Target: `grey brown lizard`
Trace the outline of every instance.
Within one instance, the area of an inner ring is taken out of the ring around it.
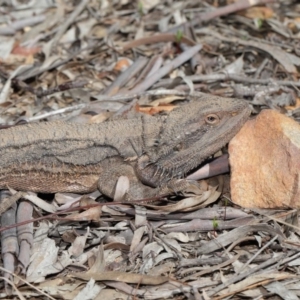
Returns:
[[[186,95],[186,102],[168,114],[155,116],[144,115],[131,119],[104,122],[100,124],[82,124],[62,122],[53,122],[35,123],[14,127],[0,131],[0,189],[11,187],[18,190],[25,190],[50,193],[59,192],[87,193],[98,189],[104,194],[113,198],[117,181],[120,176],[127,176],[130,183],[129,189],[124,198],[129,199],[139,199],[163,193],[182,190],[188,182],[183,177],[196,167],[205,159],[220,149],[237,133],[249,116],[250,110],[246,102],[242,100],[218,97],[197,92],[192,95]]]

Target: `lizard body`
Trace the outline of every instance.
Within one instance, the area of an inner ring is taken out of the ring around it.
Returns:
[[[170,184],[175,191],[180,190],[184,185],[183,177],[205,159],[220,149],[237,133],[249,116],[250,110],[246,102],[242,100],[218,97],[197,92],[185,97],[189,102],[181,105],[167,115],[151,116],[145,115],[130,119],[104,122],[100,124],[85,124],[62,122],[58,121],[23,125],[14,127],[0,131],[0,188],[11,187],[18,190],[27,190],[46,193],[65,192],[87,193],[98,189],[108,196],[113,198],[116,182],[120,176],[128,176],[130,183],[130,189],[127,196],[128,199],[152,196],[162,191],[171,191],[167,188]]]

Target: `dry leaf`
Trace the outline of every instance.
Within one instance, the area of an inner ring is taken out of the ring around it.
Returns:
[[[15,45],[11,53],[13,54],[25,56],[32,56],[34,54],[38,53],[43,49],[40,47],[30,47],[32,48],[27,47],[23,47],[19,45]]]
[[[84,274],[80,273],[82,274],[77,273],[72,275],[72,277],[75,277],[80,278],[84,280],[89,280],[93,278],[97,281],[111,280],[112,281],[118,281],[137,284],[159,285],[168,281],[169,279],[168,277],[158,276],[151,276],[140,274],[133,273],[129,273],[113,271],[113,272],[98,273]]]
[[[272,18],[274,14],[274,12],[270,7],[265,7],[263,6],[259,7],[252,7],[238,13],[248,18],[253,19],[261,19],[263,20]]]
[[[162,112],[167,111],[171,111],[177,106],[169,105],[150,107],[142,107],[137,104],[135,107],[135,110],[139,112],[145,113],[151,115],[153,115]]]
[[[114,69],[115,71],[124,72],[132,63],[132,61],[126,58],[121,58],[121,60],[120,58],[116,64],[115,63]]]

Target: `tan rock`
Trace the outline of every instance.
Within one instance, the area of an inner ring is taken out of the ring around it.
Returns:
[[[274,208],[289,207],[296,208],[300,208],[300,188],[299,184],[300,162],[300,125],[293,120],[273,110],[264,110],[254,120],[249,120],[236,136],[229,144],[229,148],[231,171],[231,194],[233,202],[243,207]]]

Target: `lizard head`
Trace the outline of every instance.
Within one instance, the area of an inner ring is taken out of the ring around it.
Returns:
[[[228,143],[240,129],[250,115],[250,109],[246,101],[235,99],[213,96],[201,93],[194,93],[193,96],[188,96],[189,103],[182,105],[175,109],[164,119],[162,128],[156,139],[149,151],[139,159],[137,171],[140,180],[151,186],[158,186],[163,181],[167,181],[172,178],[181,178],[193,169],[200,165],[202,161],[215,153]]]

